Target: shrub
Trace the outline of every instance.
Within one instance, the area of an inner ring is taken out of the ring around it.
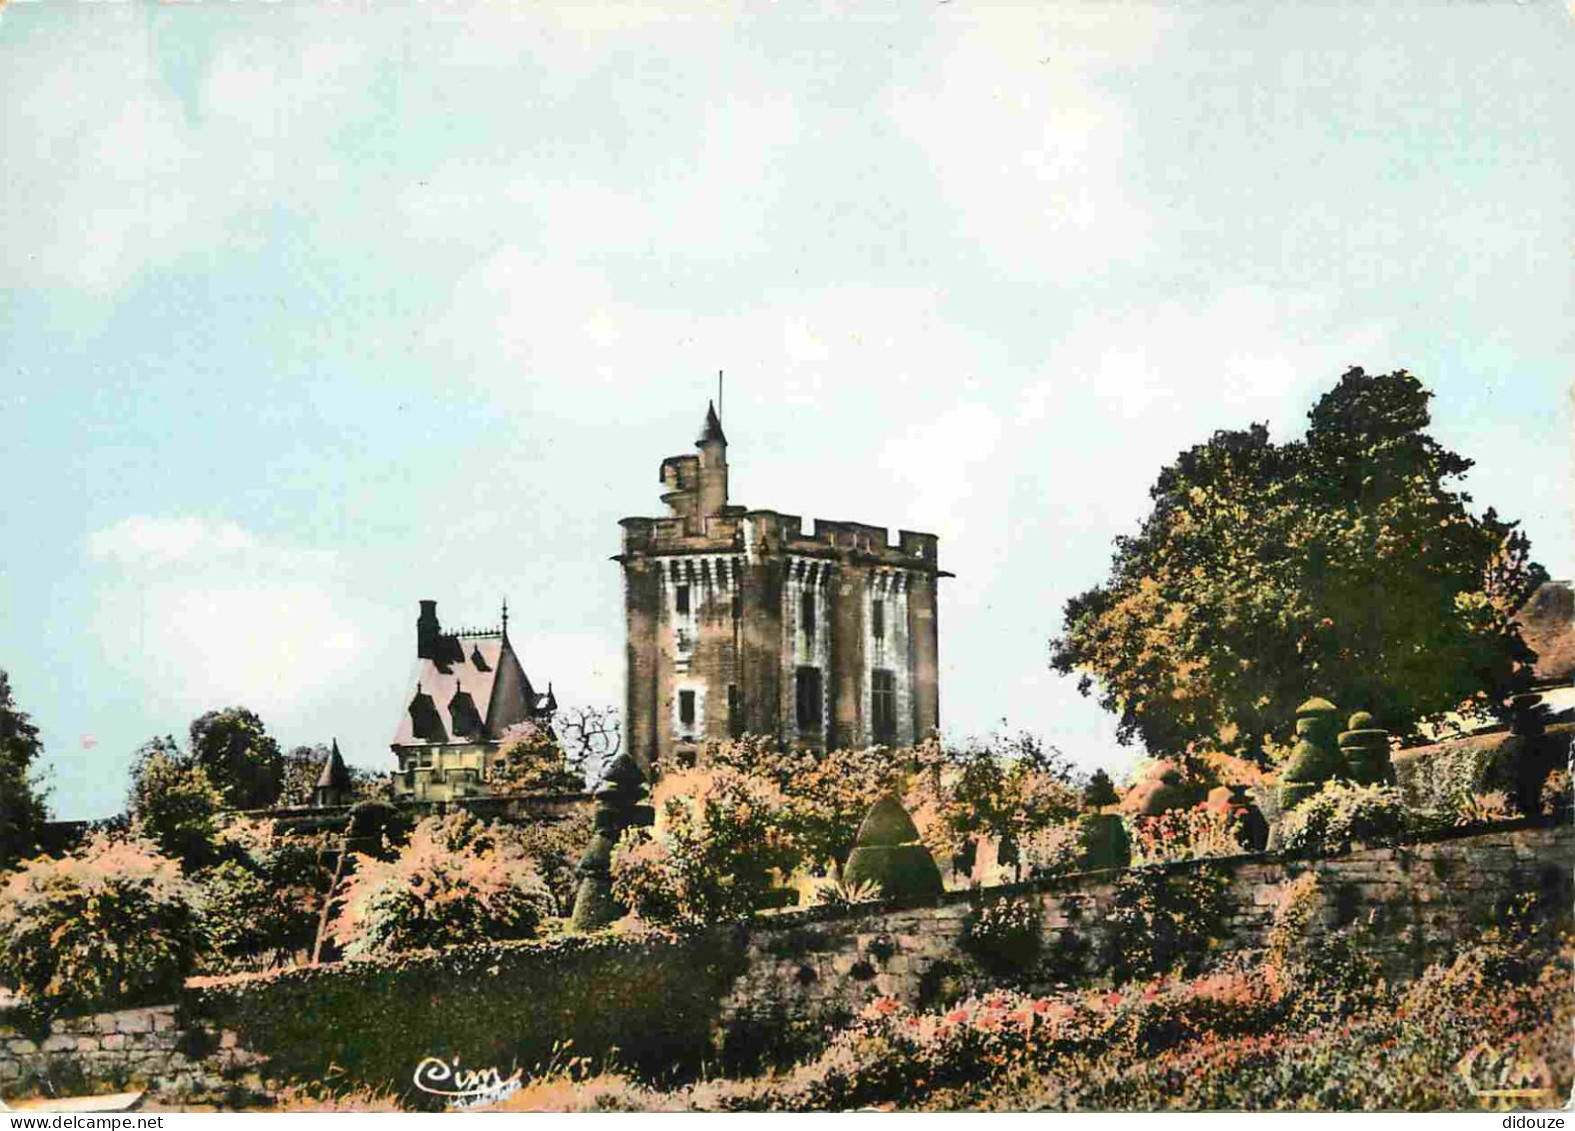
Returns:
[[[1202,803],[1189,808],[1174,808],[1153,816],[1130,817],[1132,850],[1131,857],[1134,866],[1233,855],[1243,852],[1240,820],[1237,810],[1227,807],[1212,807]]]
[[[465,811],[428,818],[417,825],[406,848],[391,862],[355,855],[355,873],[346,886],[342,907],[331,932],[347,955],[384,954],[494,940],[526,939],[537,935],[553,909],[551,896],[532,861],[515,845]]]
[[[1080,870],[1088,854],[1087,829],[1081,820],[1047,826],[1024,834],[1018,842],[1017,849],[1020,868],[1029,876],[1035,877],[1060,875]]]
[[[1540,794],[1541,810],[1545,815],[1552,815],[1570,807],[1575,801],[1575,784],[1569,771],[1565,769],[1556,769],[1549,772],[1541,788]]]
[[[214,862],[220,814],[225,804],[222,793],[210,780],[204,767],[187,758],[169,738],[151,740],[137,752],[133,765],[129,811],[141,834],[154,842],[164,854],[180,861],[189,871]]]
[[[489,791],[500,794],[575,792],[584,789],[583,774],[572,767],[559,741],[551,730],[532,722],[523,722],[507,729],[502,737],[498,754],[488,764],[486,778]]]
[[[1118,879],[1109,920],[1111,943],[1110,969],[1116,981],[1166,974],[1174,970],[1192,974],[1201,968],[1210,948],[1217,942],[1229,904],[1227,879],[1208,867],[1168,874],[1155,871],[1133,871]]]
[[[988,969],[1005,977],[1026,972],[1037,959],[1042,948],[1042,909],[1037,901],[1020,899],[999,899],[974,908],[964,922],[964,946]]]
[[[1292,1014],[1304,1023],[1352,1014],[1375,1003],[1382,972],[1379,963],[1370,956],[1371,937],[1359,928],[1330,929],[1322,920],[1324,898],[1317,873],[1308,872],[1282,885],[1277,895],[1274,917],[1267,941],[1264,970],[1291,999]]]
[[[655,827],[626,829],[614,851],[611,863],[613,897],[642,919],[657,925],[687,929],[745,917],[766,904],[770,890],[800,863],[801,853],[780,818],[783,798],[763,782],[726,767],[669,774],[659,783],[653,801],[657,812]]]
[[[874,902],[882,899],[882,891],[878,884],[871,882],[857,882],[850,884],[839,878],[822,878],[811,890],[811,905],[818,906],[846,908],[861,903]]]
[[[1409,821],[1400,790],[1390,785],[1364,785],[1335,781],[1328,784],[1285,816],[1281,826],[1281,844],[1287,851],[1314,854],[1349,852],[1355,845],[1381,845],[1395,842],[1408,830]]]
[[[197,875],[198,903],[202,913],[204,944],[209,969],[231,971],[267,964],[277,952],[310,945],[315,918],[310,903],[291,904],[277,899],[275,890],[265,877],[238,861],[228,860]]]
[[[171,999],[193,965],[199,940],[199,918],[193,907],[190,887],[175,862],[144,840],[110,838],[99,833],[66,858],[35,858],[9,876],[0,892],[0,979],[29,999],[32,1008],[45,1015]]]

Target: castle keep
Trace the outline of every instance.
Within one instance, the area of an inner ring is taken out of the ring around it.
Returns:
[[[660,464],[664,518],[623,518],[623,552],[627,661],[625,719],[627,747],[648,772],[693,761],[700,743],[751,733],[813,747],[911,744],[939,725],[937,581],[937,537],[903,530],[891,546],[885,527],[815,519],[813,534],[802,532],[800,517],[728,504],[727,442],[713,404],[692,454],[670,457]]]

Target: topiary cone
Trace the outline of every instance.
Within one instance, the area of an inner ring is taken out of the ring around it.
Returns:
[[[923,898],[942,894],[943,885],[939,869],[927,848],[920,842],[918,830],[901,804],[894,796],[882,797],[871,807],[860,826],[843,875],[843,883],[850,887],[870,882],[879,888],[883,897]]]

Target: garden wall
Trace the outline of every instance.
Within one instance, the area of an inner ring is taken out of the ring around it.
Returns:
[[[1218,924],[1219,949],[1249,951],[1264,946],[1282,884],[1310,870],[1320,876],[1321,921],[1331,927],[1361,921],[1371,928],[1374,952],[1397,979],[1412,975],[1450,950],[1522,893],[1540,893],[1544,909],[1571,909],[1575,825],[1525,820],[1317,861],[1264,855],[1084,875],[943,896],[923,905],[876,904],[852,909],[813,909],[762,917],[746,928],[680,941],[595,936],[486,946],[189,983],[177,1006],[62,1022],[42,1044],[0,1029],[0,1079],[6,1090],[43,1070],[63,1079],[73,1063],[82,1080],[119,1084],[129,1077],[167,1087],[214,1087],[248,1073],[257,1054],[267,1079],[369,1084],[409,1094],[416,1066],[427,1056],[507,1073],[569,1055],[605,1058],[682,1075],[709,1058],[739,1067],[801,1051],[875,997],[892,996],[919,1007],[938,1006],[989,982],[966,940],[967,922],[977,907],[1009,899],[1038,907],[1042,941],[1039,958],[1023,977],[1028,989],[1090,982],[1107,972],[1114,939],[1107,919],[1121,885],[1178,886],[1204,868],[1223,876],[1228,910]]]
[[[1113,942],[1108,919],[1121,879],[1150,869],[1086,873],[1054,880],[947,894],[932,905],[832,912],[808,909],[760,921],[746,941],[746,970],[724,1003],[718,1029],[724,1038],[751,1048],[778,1042],[791,1050],[796,1038],[845,1019],[876,997],[889,996],[922,1008],[946,1003],[989,980],[965,942],[966,924],[975,906],[999,900],[1020,900],[1037,905],[1042,926],[1041,957],[1023,979],[1031,990],[1091,980],[1107,970]],[[1543,908],[1569,910],[1574,900],[1575,826],[1522,820],[1411,844],[1315,860],[1259,855],[1162,866],[1170,883],[1207,867],[1226,877],[1229,910],[1221,923],[1220,950],[1252,951],[1264,947],[1282,885],[1309,870],[1319,875],[1320,918],[1327,928],[1363,922],[1372,929],[1373,951],[1391,978],[1412,977],[1498,914],[1520,893],[1539,893]]]
[[[224,1089],[227,1076],[244,1072],[254,1059],[239,1049],[237,1034],[220,1030],[214,1033],[179,1028],[173,1004],[58,1019],[44,1033],[0,1022],[0,1094],[8,1098],[27,1095],[61,1095],[127,1088],[155,1089],[170,1093],[207,1093]]]

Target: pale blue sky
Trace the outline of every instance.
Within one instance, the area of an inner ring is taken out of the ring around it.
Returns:
[[[1135,526],[1158,467],[1211,430],[1265,419],[1283,436],[1348,365],[1412,369],[1436,391],[1435,434],[1479,463],[1467,483],[1479,502],[1524,520],[1540,561],[1568,576],[1575,73],[1570,13],[1556,3],[1038,4],[376,5],[18,3],[0,13],[0,400],[4,412],[0,662],[43,731],[63,817],[116,811],[132,749],[215,705],[252,705],[285,745],[337,737],[352,762],[383,768],[410,666],[417,599],[433,597],[448,625],[493,621],[504,592],[529,673],[573,703],[622,700],[618,517],[658,512],[657,464],[690,446],[722,367],[735,502],[931,531],[942,535],[942,724],[960,735],[1007,721],[1040,732],[1085,765],[1128,766],[1109,720],[1044,667],[1063,599],[1102,578],[1113,536]]]

